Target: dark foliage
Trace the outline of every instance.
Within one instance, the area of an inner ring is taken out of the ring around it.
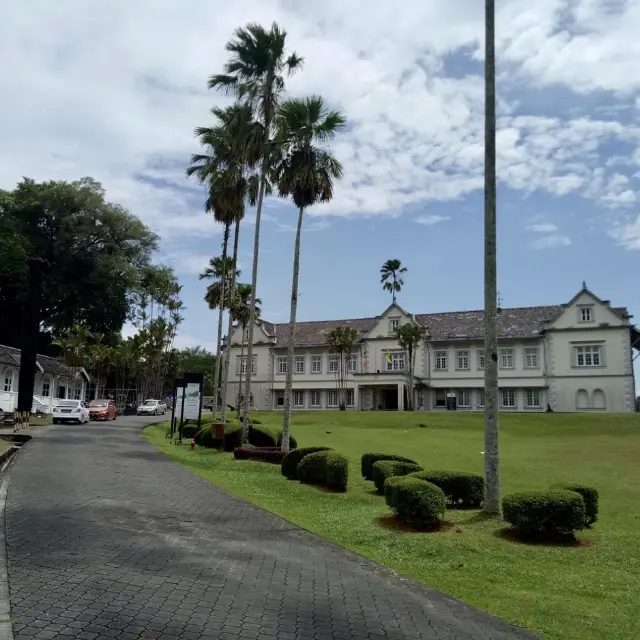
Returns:
[[[328,450],[309,454],[302,459],[297,468],[297,474],[300,481],[306,484],[311,484],[322,485],[334,490],[342,492],[347,491],[348,475],[348,459],[335,451]]]
[[[597,489],[587,486],[574,483],[557,483],[550,488],[553,490],[560,490],[573,491],[581,495],[585,503],[586,519],[587,525],[590,526],[596,522],[598,518],[599,506],[599,495]]]
[[[413,477],[430,482],[441,488],[447,497],[449,508],[478,508],[482,506],[484,495],[484,478],[476,474],[465,472],[459,472],[439,470],[434,470],[430,471],[422,471],[412,474]]]
[[[256,426],[255,420],[249,427],[249,443],[256,447],[277,447],[281,446],[281,428],[264,426]],[[290,449],[294,449],[297,448],[297,442],[293,436],[290,436]]]
[[[389,460],[380,460],[373,465],[373,480],[378,493],[384,494],[384,483],[388,478],[398,476],[404,476],[421,470],[420,466],[416,464]]]
[[[230,452],[242,445],[242,429],[241,425],[235,424],[225,424],[223,441],[214,437],[213,425],[206,426],[197,433],[194,438],[197,445],[207,448],[224,448],[225,451]]]
[[[281,469],[282,475],[291,480],[295,480],[298,479],[297,470],[299,464],[304,457],[313,453],[330,450],[329,447],[318,446],[314,447],[305,447],[292,450],[286,455],[282,461]]]
[[[234,457],[238,460],[253,460],[267,462],[275,464],[280,464],[285,456],[286,454],[278,447],[263,447],[263,448],[248,446],[250,447],[239,447],[234,450]]]
[[[429,482],[418,479],[412,476],[396,476],[388,479],[384,486],[385,499],[388,505],[393,511],[395,516],[404,523],[421,528],[435,528],[441,524],[445,513],[447,499],[442,489]]]
[[[414,464],[418,464],[415,461],[404,457],[391,454],[381,453],[367,453],[362,455],[361,462],[361,470],[363,478],[367,480],[373,481],[373,466],[377,461],[384,460],[389,460]]]

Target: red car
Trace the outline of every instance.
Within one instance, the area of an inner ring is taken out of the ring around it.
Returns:
[[[113,400],[103,399],[94,399],[89,404],[89,412],[91,420],[108,420],[110,419],[115,420],[117,415],[116,405]]]

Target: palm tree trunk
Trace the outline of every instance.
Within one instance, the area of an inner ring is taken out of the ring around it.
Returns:
[[[289,342],[287,356],[287,368],[285,388],[284,417],[283,415],[281,451],[285,452],[289,452],[292,393],[292,387],[295,345],[296,322],[297,310],[300,255],[301,234],[304,208],[300,207],[298,213],[298,218],[295,242],[293,268],[290,311],[289,332]]]
[[[238,382],[237,405],[237,412],[236,410],[237,419],[240,419],[241,413],[241,405],[240,401],[242,386],[242,365],[244,356],[245,342],[245,326],[243,323],[242,328],[241,350],[240,355],[240,366]]]
[[[222,260],[223,267],[221,281],[219,308],[217,337],[216,350],[216,359],[214,375],[214,388],[213,411],[214,417],[216,413],[218,405],[218,391],[221,369],[221,353],[222,339],[223,319],[226,297],[225,284],[226,286],[226,260],[228,253],[228,244],[230,233],[230,223],[226,223],[224,228]],[[223,397],[222,401],[224,405],[225,400]]]
[[[484,316],[486,366],[485,373],[485,443],[484,447],[485,475],[485,492],[484,509],[488,514],[500,515],[501,505],[499,470],[499,425],[497,408],[498,396],[497,314],[497,277],[496,194],[496,118],[495,95],[495,0],[485,0],[485,185],[484,189],[485,227],[485,255],[484,260],[485,282],[485,318]]]
[[[230,344],[233,327],[233,316],[230,308],[229,312],[227,336],[227,347],[224,358],[222,378],[222,390],[221,394],[223,403],[222,405],[221,418],[222,423],[226,423],[227,403],[226,398],[227,394],[230,359],[231,351]],[[230,294],[229,299],[233,300],[236,294],[236,269],[239,239],[240,225],[240,221],[236,219],[235,228],[230,289]]]
[[[252,363],[253,352],[254,330],[256,318],[257,279],[258,273],[259,247],[261,218],[266,182],[266,175],[268,167],[268,162],[265,157],[262,164],[256,213],[254,239],[254,247],[252,271],[252,284],[250,305],[248,342],[247,351],[247,359],[248,363]],[[252,371],[251,366],[247,366],[243,405],[243,442],[248,442],[249,430],[249,417]]]

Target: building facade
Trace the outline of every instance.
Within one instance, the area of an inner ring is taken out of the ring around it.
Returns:
[[[49,414],[58,399],[86,399],[90,381],[89,376],[83,368],[73,370],[57,359],[46,356],[38,355],[36,365],[37,371],[36,375],[32,410]],[[0,345],[0,410],[9,413],[15,411],[17,405],[20,362],[20,350],[10,347]]]
[[[451,408],[470,411],[484,409],[484,387],[483,310],[411,315],[395,303],[376,318],[297,323],[292,402],[294,410],[337,410],[339,400],[336,382],[338,364],[327,343],[327,333],[339,326],[353,327],[360,333],[360,341],[347,364],[347,408],[353,410],[403,410],[407,403],[407,355],[399,346],[393,331],[402,324],[413,323],[421,327],[426,338],[419,346],[415,361],[413,384],[415,408],[427,411]],[[633,351],[640,349],[640,333],[631,323],[631,317],[625,308],[616,308],[584,287],[568,303],[561,305],[500,310],[499,316],[499,406],[502,411],[542,412],[549,409],[561,412],[584,411],[630,412],[636,409]],[[275,410],[283,407],[287,365],[288,325],[259,321],[255,327],[252,369],[252,407],[261,410]],[[236,326],[229,341],[231,356],[227,402],[233,406],[240,400],[247,367],[246,342],[248,330]]]

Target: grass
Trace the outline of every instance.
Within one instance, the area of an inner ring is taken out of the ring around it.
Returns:
[[[586,545],[578,547],[531,546],[512,542],[498,535],[505,523],[483,517],[476,511],[449,511],[446,518],[456,525],[454,533],[413,533],[397,531],[383,522],[389,511],[384,501],[360,475],[360,454],[371,451],[389,452],[413,458],[426,467],[479,472],[483,470],[483,428],[481,415],[461,413],[296,413],[293,417],[293,432],[301,446],[322,445],[333,447],[350,458],[349,492],[334,494],[282,478],[279,467],[257,462],[235,461],[232,455],[174,445],[164,439],[166,425],[151,426],[145,432],[150,441],[196,473],[223,488],[321,536],[485,610],[542,634],[545,638],[561,640],[624,639],[640,637],[640,418],[637,414],[616,415],[570,414],[502,415],[501,420],[501,474],[503,493],[548,487],[552,482],[573,481],[595,486],[600,491],[600,517],[594,528],[579,535]],[[280,414],[255,414],[266,425],[278,425]]]

